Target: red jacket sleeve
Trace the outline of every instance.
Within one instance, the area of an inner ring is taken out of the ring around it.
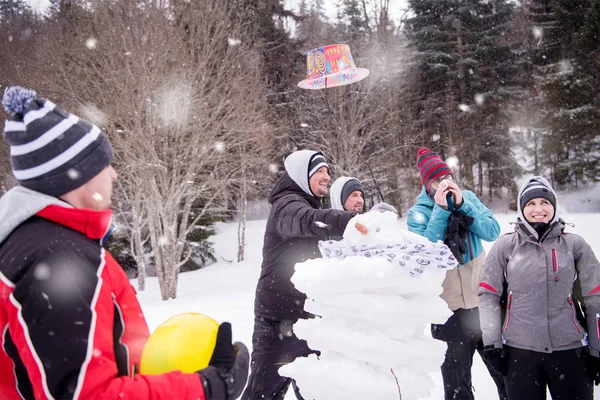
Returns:
[[[148,333],[146,324],[133,291],[120,267],[104,251],[90,252],[80,248],[48,252],[15,286],[9,298],[8,327],[21,361],[27,371],[36,399],[177,400],[204,400],[205,396],[199,375],[176,372],[153,376],[143,375],[133,376],[131,366],[138,362]],[[123,357],[115,354],[120,345],[128,358],[124,364]],[[120,329],[114,330],[118,320],[121,324]]]

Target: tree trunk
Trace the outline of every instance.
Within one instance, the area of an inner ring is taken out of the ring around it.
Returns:
[[[481,159],[481,157],[478,161],[478,196],[481,197],[483,193],[483,177],[484,173],[483,168],[483,163]],[[490,189],[490,200],[491,198],[491,181],[488,180],[488,185]]]
[[[145,273],[146,275],[143,247],[143,243],[141,237],[141,233],[139,227],[133,231],[132,252],[134,256],[136,263],[138,271],[138,291],[145,291]]]
[[[238,230],[238,246],[237,261],[239,262],[244,261],[245,251],[245,237],[247,217],[247,191],[248,193],[246,170],[244,158],[244,155],[242,155],[242,180],[240,200],[240,210]]]

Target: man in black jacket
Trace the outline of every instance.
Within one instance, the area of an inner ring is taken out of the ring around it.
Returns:
[[[271,211],[267,222],[264,240],[262,269],[256,291],[255,306],[255,324],[253,337],[252,372],[242,399],[283,399],[290,385],[294,386],[296,397],[302,399],[293,379],[281,377],[278,373],[279,366],[292,362],[298,357],[320,353],[309,348],[307,342],[296,337],[293,331],[293,324],[301,318],[306,320],[315,316],[304,310],[306,295],[296,289],[291,281],[295,264],[319,257],[318,241],[329,237],[342,235],[349,220],[359,213],[337,210],[321,209],[323,197],[327,194],[330,180],[326,160],[321,153],[302,149],[291,154],[285,160],[285,173],[277,182],[269,197]]]

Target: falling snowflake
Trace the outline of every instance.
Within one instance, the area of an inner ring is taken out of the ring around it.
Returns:
[[[97,39],[96,39],[92,37],[86,40],[85,45],[88,48],[86,49],[92,50],[96,49],[97,45]]]
[[[304,128],[308,128],[310,126],[306,123],[302,123],[301,122],[300,127]]]
[[[236,46],[241,44],[241,40],[239,39],[232,38],[228,38],[228,44],[231,46]]]
[[[129,56],[133,53],[130,51],[128,51],[124,53],[125,56]]]
[[[49,264],[41,263],[34,268],[34,276],[37,280],[44,281],[48,280],[50,277],[50,273],[51,273]]]
[[[103,196],[100,193],[96,192],[92,194],[92,198],[97,201],[99,202],[103,200]]]
[[[320,221],[315,221],[315,225],[316,225],[320,228],[327,228],[327,224],[324,223]]]
[[[158,244],[163,247],[169,244],[169,239],[165,236],[160,236],[158,239]]]
[[[569,60],[562,60],[558,63],[558,67],[559,73],[564,74],[569,74],[573,72],[573,66]]]
[[[466,104],[459,104],[458,107],[459,110],[463,112],[471,112],[472,110],[470,106]]]
[[[92,353],[94,357],[100,357],[102,356],[102,352],[97,348],[94,348],[93,353]]]
[[[92,104],[82,104],[79,108],[80,115],[93,124],[99,126],[103,126],[107,125],[108,121],[108,116],[96,106]]]
[[[474,96],[474,100],[476,104],[480,106],[483,105],[483,104],[485,100],[485,96],[482,94],[477,94]]]
[[[218,152],[223,152],[225,148],[225,146],[223,142],[219,142],[215,143],[215,150]]]
[[[434,134],[431,136],[431,140],[435,142],[439,141],[441,137],[440,136],[439,134]]]
[[[532,29],[532,33],[535,39],[541,39],[543,35],[543,29],[539,27],[533,27]]]
[[[279,170],[279,168],[277,164],[272,163],[270,164],[269,164],[268,168],[271,173],[277,173]]]
[[[459,160],[456,156],[452,156],[447,159],[446,158],[446,163],[451,169],[456,168],[457,168],[459,164]]]
[[[8,41],[11,42],[13,41],[13,36],[11,35],[8,36]]]
[[[80,176],[80,172],[77,170],[72,168],[67,171],[67,175],[70,179],[75,180],[79,178]]]

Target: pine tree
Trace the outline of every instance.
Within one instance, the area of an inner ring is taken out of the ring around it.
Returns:
[[[485,180],[489,189],[512,186],[513,175],[518,172],[511,152],[512,142],[508,133],[511,115],[509,105],[521,96],[525,82],[519,78],[522,66],[519,60],[520,43],[514,41],[510,34],[514,8],[507,2],[502,0],[482,2],[475,0],[411,0],[410,4],[415,15],[407,24],[409,38],[418,52],[421,80],[418,90],[415,117],[425,136],[422,144],[434,147],[441,142],[443,146],[438,149],[442,156],[456,155],[460,161],[460,176],[462,184],[482,194]]]
[[[597,1],[556,0],[550,1],[535,0],[531,3],[533,31],[538,33],[539,39],[532,58],[536,68],[535,79],[540,92],[539,106],[543,115],[541,123],[545,130],[542,145],[542,155],[543,165],[549,169],[553,180],[559,184],[577,184],[582,181],[596,180],[599,174],[600,146],[597,136],[597,128],[600,117],[597,90],[598,86],[597,61],[597,30],[600,22],[596,13]]]
[[[4,24],[9,23],[13,23],[22,19],[28,15],[32,13],[26,1],[24,0],[0,0],[0,23]]]

